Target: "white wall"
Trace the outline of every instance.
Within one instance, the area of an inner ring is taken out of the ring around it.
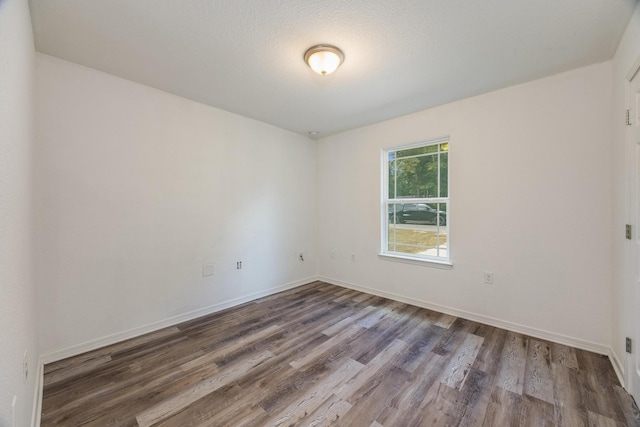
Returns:
[[[315,143],[305,137],[48,56],[36,54],[37,128],[38,266],[40,325],[42,350],[45,354],[71,348],[82,349],[83,344],[150,325],[163,320],[259,293],[267,293],[283,285],[305,282],[315,276]],[[206,263],[215,263],[215,276],[202,278],[202,266]],[[305,262],[297,261],[297,252],[305,251]],[[236,261],[242,260],[244,269],[236,271]]]
[[[612,344],[618,357],[624,354],[622,340],[631,326],[624,285],[625,243],[613,238],[627,220],[624,139],[618,122],[625,98],[621,79],[640,52],[640,11],[637,7],[614,60],[321,139],[317,148],[307,138],[102,73],[40,54],[36,55],[37,101],[37,245],[41,351],[49,354],[152,325],[169,318],[304,281],[318,274],[336,283],[357,285],[517,329],[523,329],[601,350]],[[0,227],[3,243],[17,240],[19,244],[0,248],[3,292],[0,317],[3,324],[19,324],[19,329],[4,328],[2,340],[11,344],[0,356],[3,383],[15,384],[22,350],[34,347],[29,268],[29,128],[28,104],[31,37],[26,6],[16,0],[0,4],[0,89],[2,113],[0,160],[16,167],[1,169]],[[379,259],[380,177],[380,148],[442,136],[451,135],[451,240],[454,268],[446,270]],[[1,389],[0,417],[5,416],[12,390]],[[216,276],[201,278],[203,263],[215,262]],[[482,285],[482,271],[494,271],[495,285]],[[297,251],[305,251],[305,263],[296,261]],[[234,270],[237,260],[243,260],[243,271]],[[20,31],[4,31],[9,22]],[[13,280],[7,295],[4,299],[4,286]]]
[[[318,264],[321,277],[432,304],[488,322],[535,332],[604,352],[611,342],[611,163],[610,154],[611,62],[605,62],[321,139],[318,148]],[[413,265],[380,259],[380,161],[381,148],[439,137],[450,134],[451,251],[454,268],[450,270]],[[495,272],[495,285],[483,285],[483,271]],[[356,254],[356,262],[350,262],[350,253]],[[334,259],[329,256],[332,249],[337,253]]]
[[[613,243],[614,274],[613,279],[613,315],[612,344],[614,353],[618,363],[624,368],[626,364],[626,356],[624,344],[626,336],[632,337],[635,325],[633,323],[634,307],[632,306],[633,294],[632,290],[634,273],[632,264],[629,259],[632,242],[622,238],[622,231],[626,223],[633,224],[637,233],[640,226],[633,217],[628,201],[633,188],[628,185],[627,178],[634,156],[627,146],[625,139],[626,129],[623,119],[626,105],[625,98],[627,74],[636,60],[640,57],[640,4],[638,4],[615,54],[613,61],[613,97],[612,118],[613,142],[612,146],[613,168],[613,212],[615,236]]]
[[[35,293],[32,277],[32,190],[32,140],[33,114],[32,109],[33,87],[33,61],[34,51],[30,18],[27,1],[19,0],[0,1],[0,426],[11,426],[11,403],[16,395],[16,426],[26,426],[30,424],[36,376],[37,347]],[[29,376],[25,380],[22,367],[25,349],[29,355]]]

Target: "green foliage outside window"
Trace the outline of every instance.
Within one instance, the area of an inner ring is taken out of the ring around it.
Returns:
[[[389,198],[429,198],[448,197],[448,144],[446,143],[393,152],[389,152]]]

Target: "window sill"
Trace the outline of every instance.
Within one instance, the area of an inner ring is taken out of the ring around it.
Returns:
[[[406,256],[386,254],[378,254],[379,258],[387,261],[400,262],[410,264],[443,269],[453,269],[453,264],[451,261],[428,259],[418,258]]]

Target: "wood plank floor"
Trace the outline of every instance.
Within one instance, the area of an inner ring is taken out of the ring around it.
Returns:
[[[318,282],[45,366],[42,426],[325,426],[329,425],[352,426],[640,426],[640,415],[631,398],[620,386],[607,357],[331,285]]]

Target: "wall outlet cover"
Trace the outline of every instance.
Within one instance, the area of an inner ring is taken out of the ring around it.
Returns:
[[[204,277],[213,276],[215,273],[215,268],[214,264],[204,264],[202,270],[202,276]]]

